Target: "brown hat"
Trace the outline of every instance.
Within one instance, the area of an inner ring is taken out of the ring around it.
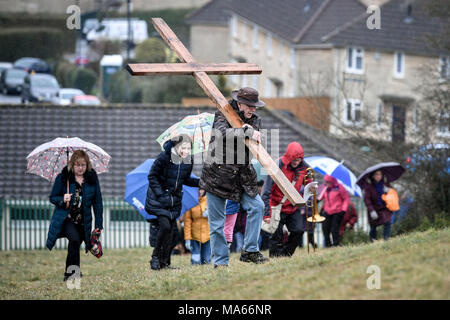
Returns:
[[[249,106],[261,107],[265,106],[265,103],[261,100],[259,100],[258,95],[258,91],[252,88],[248,87],[245,87],[238,90],[236,90],[232,91],[231,95],[233,99],[241,103],[245,104]]]

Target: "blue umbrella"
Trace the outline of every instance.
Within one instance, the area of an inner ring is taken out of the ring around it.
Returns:
[[[145,209],[145,203],[148,186],[148,175],[155,159],[148,159],[126,175],[126,187],[124,200],[136,208],[141,215],[147,220],[156,218],[156,216],[149,214]],[[198,205],[198,188],[183,185],[183,189],[182,208],[181,213],[183,214],[188,210]],[[193,173],[190,177],[196,177]]]
[[[313,169],[323,175],[327,174],[337,179],[345,188],[351,195],[362,197],[361,189],[356,183],[357,180],[355,175],[342,163],[330,158],[322,156],[312,156],[312,157],[303,158]]]

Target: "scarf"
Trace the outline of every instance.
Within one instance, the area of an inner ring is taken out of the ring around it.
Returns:
[[[381,195],[382,196],[384,192],[383,190],[384,186],[384,182],[382,179],[380,182],[376,183],[374,183],[377,192],[378,198],[378,204],[383,204]]]

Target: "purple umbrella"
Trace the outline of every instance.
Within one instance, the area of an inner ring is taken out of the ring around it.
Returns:
[[[370,183],[370,178],[372,174],[376,171],[381,170],[385,178],[385,183],[389,183],[396,180],[400,178],[405,171],[405,170],[399,163],[395,162],[384,162],[370,167],[365,170],[358,178],[356,182],[363,190],[367,184],[365,183]]]

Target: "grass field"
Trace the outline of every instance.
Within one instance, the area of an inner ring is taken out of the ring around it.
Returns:
[[[152,271],[148,266],[152,248],[107,250],[100,260],[82,253],[81,258],[81,268],[83,275],[80,289],[68,289],[62,280],[66,251],[0,251],[0,299],[234,299],[394,299],[450,299],[450,228],[411,234],[376,243],[327,249],[319,249],[308,255],[306,249],[298,250],[293,257],[272,259],[264,265],[247,264],[239,261],[239,254],[232,254],[229,267],[225,269],[213,269],[212,265],[191,266],[189,256],[173,256],[172,265],[180,267],[179,270]],[[371,264],[380,267],[381,289],[367,289],[367,279],[372,275],[366,271]]]

